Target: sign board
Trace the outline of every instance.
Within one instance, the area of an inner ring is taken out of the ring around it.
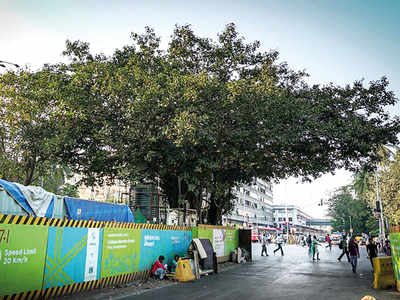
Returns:
[[[225,244],[225,230],[223,229],[214,229],[213,232],[213,247],[217,257],[221,257],[225,256],[225,252],[224,248]]]
[[[17,224],[0,224],[0,296],[34,290],[40,290],[42,286],[43,273],[48,233],[48,227],[42,226],[23,225]]]
[[[226,256],[230,255],[231,251],[232,251],[238,247],[239,240],[238,237],[239,237],[238,230],[225,230],[225,235],[224,256]]]
[[[102,278],[139,271],[141,235],[141,231],[137,229],[104,228],[101,267],[101,278]]]

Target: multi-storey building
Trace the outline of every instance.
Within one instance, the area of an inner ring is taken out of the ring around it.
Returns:
[[[289,223],[289,227],[297,229],[299,232],[302,229],[308,229],[308,223],[312,220],[311,216],[298,207],[294,205],[273,205],[274,217],[274,226],[278,228],[284,228],[288,225],[287,222]]]
[[[236,186],[235,190],[236,198],[234,208],[231,213],[223,217],[223,224],[238,225],[247,227],[262,226],[273,226],[273,211],[272,207],[273,199],[272,187],[271,183],[266,182],[260,179],[254,179],[251,185]]]

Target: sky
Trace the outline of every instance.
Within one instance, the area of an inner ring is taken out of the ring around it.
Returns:
[[[227,23],[234,22],[247,41],[259,40],[263,50],[273,49],[280,51],[280,60],[287,62],[292,69],[305,69],[310,75],[309,82],[314,83],[333,83],[342,85],[363,79],[366,83],[386,75],[390,82],[390,87],[399,97],[400,93],[400,39],[398,35],[400,28],[400,1],[394,0],[379,1],[365,0],[331,0],[307,1],[298,0],[208,1],[184,1],[164,0],[128,1],[74,0],[64,1],[0,0],[0,59],[37,69],[45,63],[52,63],[62,60],[61,54],[64,49],[66,39],[88,41],[93,51],[111,54],[113,50],[129,43],[130,32],[143,32],[145,26],[151,26],[162,39],[162,45],[166,46],[175,24],[182,25],[191,24],[197,34],[214,39]],[[298,179],[292,178],[274,187],[274,202],[297,204],[316,217],[322,217],[325,212],[324,207],[317,206],[317,201],[324,198],[336,188],[351,181],[351,174],[340,169],[335,175],[325,175],[310,184],[300,184]],[[400,115],[400,104],[387,108],[392,115]]]

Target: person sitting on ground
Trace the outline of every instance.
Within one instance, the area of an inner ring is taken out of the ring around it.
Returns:
[[[155,278],[163,279],[166,274],[166,268],[163,264],[163,262],[165,259],[165,257],[161,255],[162,256],[159,256],[158,260],[153,264],[152,271],[151,271],[153,276],[157,277]]]
[[[173,261],[172,259],[171,272],[174,273],[175,273],[177,265],[178,265],[179,256],[177,255],[175,255]]]

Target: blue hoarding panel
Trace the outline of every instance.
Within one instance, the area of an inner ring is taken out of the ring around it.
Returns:
[[[184,256],[192,238],[192,234],[191,231],[158,230],[142,230],[141,244],[140,267],[141,271],[149,269],[158,257],[161,255],[165,256],[166,260],[165,263],[170,263],[175,255]]]
[[[45,271],[43,283],[43,288],[47,288],[66,285],[99,279],[100,272],[102,237],[102,229],[98,228],[81,228],[59,227],[49,227],[47,251],[45,266]]]

